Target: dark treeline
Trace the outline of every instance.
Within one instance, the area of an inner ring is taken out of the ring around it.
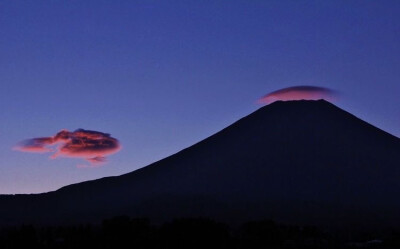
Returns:
[[[305,227],[281,225],[269,220],[247,222],[238,227],[230,227],[226,224],[203,218],[178,219],[161,225],[152,225],[148,219],[135,219],[125,216],[121,216],[105,220],[99,225],[59,226],[45,227],[35,227],[31,225],[26,225],[18,227],[11,227],[0,229],[0,248],[4,249],[13,248],[27,248],[31,249],[42,248],[57,248],[117,248],[172,249],[228,248],[233,249],[274,248],[322,248],[326,249],[335,248],[400,248],[400,234],[392,232],[384,238],[375,238],[367,234],[362,240],[352,241],[340,239],[314,227]]]

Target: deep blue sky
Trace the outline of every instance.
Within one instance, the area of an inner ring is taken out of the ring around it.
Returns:
[[[49,191],[71,183],[129,172],[174,153],[214,133],[258,108],[256,100],[266,93],[293,85],[312,85],[331,88],[342,92],[337,105],[374,125],[400,137],[400,1],[247,1],[16,1],[0,1],[0,193],[27,193]],[[26,138],[53,135],[62,129],[74,130],[81,128],[111,133],[122,142],[123,150],[109,158],[109,163],[97,169],[79,169],[75,166],[82,160],[65,158],[50,160],[47,155],[22,153],[10,149],[19,141]]]

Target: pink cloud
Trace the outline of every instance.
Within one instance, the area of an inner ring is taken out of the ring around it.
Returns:
[[[276,101],[305,100],[315,100],[324,99],[328,101],[334,101],[336,94],[336,92],[330,89],[326,88],[311,86],[293,86],[295,87],[290,87],[278,90],[270,93],[264,96],[258,100],[259,103],[264,104],[269,104]]]
[[[100,164],[106,162],[106,158],[105,156],[113,154],[117,152],[122,148],[118,140],[110,136],[110,134],[95,131],[80,129],[71,132],[67,130],[63,130],[59,132],[54,136],[29,139],[20,142],[14,149],[24,152],[41,153],[53,152],[55,153],[49,157],[53,159],[59,157],[72,157],[84,159],[93,164]]]

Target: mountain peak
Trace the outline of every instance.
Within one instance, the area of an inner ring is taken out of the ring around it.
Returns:
[[[374,225],[400,224],[400,200],[395,198],[400,190],[400,139],[382,131],[324,100],[302,100],[298,101],[278,101],[259,109],[206,139],[169,157],[127,174],[68,186],[54,192],[39,195],[12,197],[0,199],[0,223],[7,221],[12,223],[32,221],[40,223],[49,222],[82,222],[100,220],[105,217],[126,214],[137,217],[166,220],[179,217],[208,217],[233,221],[266,218],[294,223],[348,226],[349,224]]]
[[[260,108],[271,108],[288,107],[295,108],[311,106],[323,106],[327,107],[327,106],[339,108],[337,106],[332,103],[328,101],[323,99],[318,99],[320,100],[291,100],[285,101],[279,100],[272,103],[264,106]]]

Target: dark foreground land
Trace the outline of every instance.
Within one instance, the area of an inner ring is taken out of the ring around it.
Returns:
[[[59,226],[37,227],[30,225],[26,225],[15,227],[0,228],[0,248],[4,249],[13,248],[112,248],[147,248],[168,249],[225,248],[241,249],[264,248],[322,248],[326,249],[335,248],[400,248],[400,231],[389,230],[382,234],[362,233],[354,234],[330,233],[311,226],[289,226],[276,223],[270,220],[252,221],[244,223],[239,226],[233,227],[207,218],[196,218],[178,219],[162,224],[151,224],[149,220],[144,218],[131,218],[127,216],[121,216],[105,220],[100,224],[89,224],[73,226]]]

